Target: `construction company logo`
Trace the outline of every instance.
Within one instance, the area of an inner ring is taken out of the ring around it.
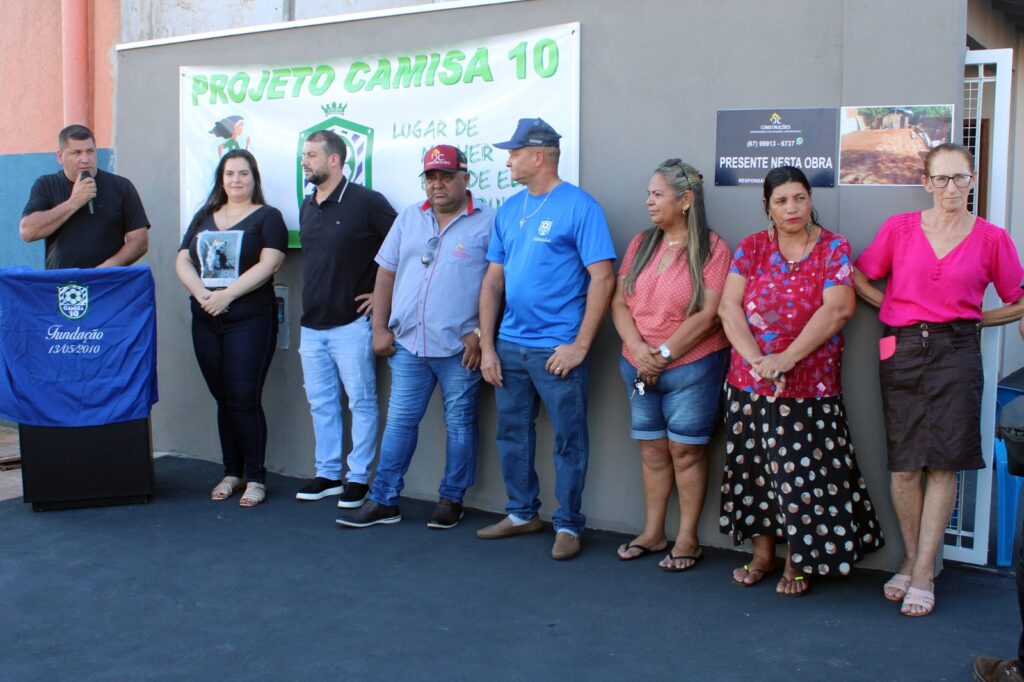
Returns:
[[[89,287],[73,282],[69,282],[58,287],[58,311],[66,318],[72,320],[79,320],[87,314],[89,307]]]
[[[544,237],[542,236],[547,236],[550,232],[553,224],[551,220],[544,220],[539,223],[538,229],[538,235]]]
[[[444,163],[445,160],[444,155],[440,149],[434,148],[431,153],[429,162],[424,165],[435,165]]]
[[[777,113],[773,113],[769,119],[769,122],[774,125],[778,125],[782,123],[782,117]]]
[[[315,185],[306,180],[302,167],[302,156],[303,146],[309,136],[318,131],[330,130],[338,134],[346,145],[347,151],[344,172],[345,177],[350,181],[372,188],[372,156],[374,132],[372,128],[347,120],[335,115],[329,115],[324,121],[300,132],[298,142],[296,162],[297,198],[299,207],[315,189]],[[335,103],[322,109],[326,112],[343,112],[348,106]]]

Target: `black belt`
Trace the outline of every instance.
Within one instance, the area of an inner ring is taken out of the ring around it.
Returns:
[[[927,338],[932,334],[943,334],[948,333],[965,334],[970,333],[975,334],[980,332],[982,326],[979,320],[955,320],[954,321],[941,323],[923,322],[897,327],[886,325],[885,330],[886,335],[911,336],[918,336]]]

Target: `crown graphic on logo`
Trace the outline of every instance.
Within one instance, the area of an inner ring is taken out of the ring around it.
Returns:
[[[431,156],[431,162],[435,163],[443,161],[444,157],[442,152],[438,149],[433,149]]]
[[[770,118],[770,123],[775,124],[780,124],[782,121],[782,117],[777,113],[773,113],[771,117]]]
[[[335,114],[345,114],[348,105],[340,102],[331,102],[327,104],[321,105],[322,110],[325,117],[331,116]]]

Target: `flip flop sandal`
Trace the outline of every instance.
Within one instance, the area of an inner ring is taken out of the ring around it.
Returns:
[[[745,564],[742,568],[750,577],[755,578],[749,583],[745,582],[742,580],[737,580],[733,576],[733,582],[744,587],[752,587],[764,579],[764,578],[772,569],[751,568],[749,564]]]
[[[266,497],[266,486],[260,483],[250,482],[239,502],[240,507],[255,507],[262,503]]]
[[[231,497],[245,485],[240,478],[232,476],[226,476],[211,490],[211,499],[215,501],[222,501]]]
[[[883,585],[883,592],[886,599],[892,601],[902,601],[905,597],[911,582],[911,576],[904,574],[895,574]],[[895,592],[897,591],[903,594],[894,597],[890,596],[890,592]]]
[[[810,584],[803,575],[798,575],[791,579],[784,576],[782,577],[777,585],[777,594],[788,597],[802,597],[810,591]],[[790,584],[803,583],[804,585],[804,589],[798,592],[779,592],[778,587],[792,585]]]
[[[924,590],[912,587],[908,587],[907,593],[902,603],[901,610],[902,614],[909,617],[920,617],[928,615],[933,611],[935,604],[934,590]],[[909,613],[905,610],[907,606],[919,606],[924,607],[925,611],[917,613]]]
[[[620,561],[630,561],[664,551],[668,548],[669,544],[666,540],[665,545],[657,549],[650,548],[634,543],[630,543],[620,547],[617,551],[617,556]],[[628,552],[633,549],[637,549],[641,552],[631,556],[623,556],[622,552]]]
[[[661,566],[662,570],[668,572],[682,572],[687,571],[695,567],[704,557],[703,550],[699,554],[693,555],[674,555],[670,553],[667,558],[671,561],[686,560],[690,560],[693,562],[689,565],[684,567],[676,566]],[[750,572],[748,569],[748,575]]]

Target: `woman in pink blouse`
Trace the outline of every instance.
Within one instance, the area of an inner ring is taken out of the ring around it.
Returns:
[[[620,370],[630,395],[631,437],[640,442],[646,517],[643,533],[618,549],[619,560],[630,560],[669,550],[659,566],[666,571],[687,571],[704,557],[696,534],[707,485],[706,446],[713,434],[719,413],[719,393],[728,355],[728,344],[717,317],[718,304],[729,265],[729,247],[722,238],[708,228],[704,209],[702,177],[694,167],[672,158],[656,168],[647,190],[647,207],[654,226],[634,237],[622,262],[612,305],[612,318],[623,342]],[[673,545],[667,541],[664,528],[668,500],[674,485],[678,492],[680,521]]]
[[[753,560],[733,572],[733,581],[745,586],[755,585],[774,569],[776,541],[788,544],[788,555],[776,593],[797,597],[807,592],[811,575],[842,576],[850,574],[854,563],[883,545],[882,535],[854,455],[841,394],[840,369],[843,340],[840,331],[855,307],[849,244],[845,238],[820,226],[812,205],[810,185],[801,170],[787,166],[769,171],[764,180],[764,204],[770,227],[746,237],[736,249],[718,309],[724,329],[733,347],[725,389],[727,442],[721,498],[720,528],[738,543],[752,538]]]
[[[900,524],[905,554],[899,570],[883,587],[886,599],[902,602],[901,612],[909,616],[925,616],[934,609],[934,564],[956,497],[956,470],[984,468],[980,442],[980,407],[983,381],[979,339],[980,326],[1005,324],[1020,318],[1024,309],[1021,282],[1024,273],[1017,252],[1007,232],[968,212],[967,200],[974,183],[973,160],[966,148],[945,143],[927,153],[922,183],[933,199],[934,206],[924,211],[895,215],[884,223],[870,246],[857,258],[854,276],[858,296],[880,309],[879,317],[886,326],[880,345],[880,374],[893,502]],[[983,313],[980,303],[990,282],[1007,305]],[[888,276],[884,293],[870,282]]]

